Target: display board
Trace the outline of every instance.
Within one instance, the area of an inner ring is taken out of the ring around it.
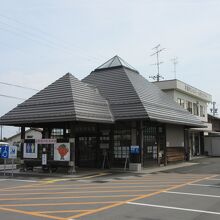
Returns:
[[[54,160],[57,161],[70,161],[70,143],[58,143],[54,144]]]

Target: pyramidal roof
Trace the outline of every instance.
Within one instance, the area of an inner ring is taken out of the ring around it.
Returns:
[[[90,83],[96,86],[99,90],[102,95],[108,99],[111,109],[113,115],[115,120],[148,119],[161,122],[179,124],[186,125],[194,127],[203,127],[202,122],[193,115],[183,108],[165,93],[160,90],[157,86],[147,80],[142,76],[135,71],[131,69],[123,68],[105,68],[101,69],[97,69],[88,76],[82,80],[83,82]]]
[[[53,83],[16,107],[6,114],[0,118],[0,124],[5,125],[10,125],[33,124],[50,122],[79,121],[111,122],[113,121],[113,119],[109,106],[108,102],[99,92],[95,87],[92,87],[87,84],[82,82],[69,73],[68,73]]]
[[[107,68],[118,67],[122,66],[133,70],[137,71],[137,70],[121,58],[117,55],[107,61],[103,64],[95,69],[98,70],[105,69]]]

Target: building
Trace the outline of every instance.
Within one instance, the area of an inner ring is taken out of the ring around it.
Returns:
[[[190,130],[190,134],[189,145],[191,150],[190,151],[191,156],[197,156],[203,154],[204,154],[204,132],[208,132],[212,130],[212,124],[208,122],[208,118],[207,109],[208,105],[212,100],[212,96],[209,94],[196,88],[189,85],[179,80],[175,79],[173,80],[163,80],[165,81],[154,82],[155,86],[156,85],[163,91],[168,95],[175,101],[184,109],[188,110],[191,114],[198,118],[206,127],[207,128],[191,128]]]
[[[134,68],[118,56],[116,56],[111,59],[91,72],[87,77],[80,81],[71,74],[68,73],[0,118],[0,124],[5,125],[21,127],[21,135],[23,152],[22,159],[23,166],[30,166],[43,164],[49,166],[63,166],[68,167],[70,172],[74,171],[75,167],[123,167],[129,164],[131,168],[148,166],[152,164],[165,163],[172,161],[184,160],[188,147],[186,139],[189,128],[199,128],[204,126],[199,119],[180,106],[156,86],[148,81]],[[25,140],[25,127],[39,127],[43,128],[43,133],[42,140]],[[59,130],[59,138],[57,135]]]
[[[42,137],[42,131],[44,130],[37,128],[30,128],[25,131],[25,139],[41,139]],[[21,143],[21,132],[20,132],[16,134],[8,138],[7,138],[6,142],[9,143],[10,146],[17,146],[19,147]]]

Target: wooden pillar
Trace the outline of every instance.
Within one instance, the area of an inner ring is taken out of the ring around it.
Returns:
[[[185,156],[185,160],[188,161],[190,160],[190,138],[189,129],[185,128],[184,131],[184,146]]]
[[[24,147],[25,133],[25,126],[21,126],[21,149],[20,147],[21,151],[21,156],[20,154],[21,162],[21,166],[20,170],[23,171],[24,171],[25,166],[24,161],[23,152],[24,154]]]
[[[75,162],[76,158],[75,157],[75,151],[76,153],[75,148],[76,148],[75,143],[75,128],[73,123],[71,123],[70,128],[70,137],[69,141],[70,143],[70,157],[69,168],[68,173],[71,174],[75,173],[76,171],[75,166]]]
[[[144,164],[143,157],[143,125],[142,121],[138,121],[137,124],[137,130],[138,136],[137,145],[139,145],[140,149],[140,155],[138,163],[141,163],[142,168],[143,166],[143,162]]]

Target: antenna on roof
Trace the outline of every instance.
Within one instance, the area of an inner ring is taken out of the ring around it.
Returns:
[[[164,50],[166,49],[164,48],[161,49],[160,46],[160,44],[159,44],[155,47],[151,49],[156,51],[152,54],[150,55],[152,56],[156,55],[156,59],[157,61],[154,65],[158,66],[157,67],[157,75],[152,76],[148,77],[154,79],[152,80],[160,81],[160,78],[164,79],[165,78],[161,76],[160,73],[160,65],[164,62],[160,62],[159,59],[159,53],[163,51]]]
[[[173,68],[174,75],[174,79],[176,79],[176,65],[178,64],[178,60],[177,62],[178,58],[176,57],[175,57],[172,59],[170,60],[173,62],[173,66],[174,70]]]
[[[210,110],[214,117],[218,112],[218,109],[216,107],[216,102],[213,101],[211,104],[212,104],[212,108]]]

